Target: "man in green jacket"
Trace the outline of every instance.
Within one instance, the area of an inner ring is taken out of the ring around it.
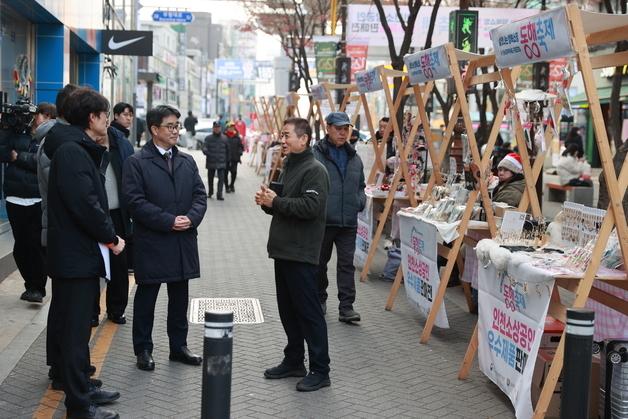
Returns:
[[[267,379],[276,379],[288,377],[305,377],[296,384],[297,391],[313,391],[330,385],[327,327],[318,297],[317,273],[321,246],[325,230],[327,197],[329,189],[329,178],[326,168],[315,159],[309,145],[312,132],[307,120],[300,118],[291,118],[286,121],[280,135],[283,153],[287,155],[279,182],[273,182],[270,187],[262,186],[255,196],[255,202],[267,213],[273,216],[269,232],[268,249],[269,257],[274,260],[277,299],[280,318],[288,339],[284,352],[284,360],[277,366],[266,370],[264,374]],[[307,342],[310,366],[310,371],[307,375],[304,363],[304,341]]]

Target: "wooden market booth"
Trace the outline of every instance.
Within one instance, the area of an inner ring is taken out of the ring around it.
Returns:
[[[581,278],[558,277],[554,288],[548,313],[564,323],[566,319],[566,306],[560,301],[558,286],[564,287],[576,293],[571,308],[583,308],[589,298],[595,299],[623,314],[628,315],[628,303],[592,286],[601,263],[602,256],[613,227],[616,228],[624,262],[628,261],[628,238],[626,220],[621,202],[628,184],[628,165],[625,160],[618,178],[613,166],[612,157],[593,73],[594,69],[619,66],[628,64],[628,52],[590,56],[589,48],[625,40],[628,29],[628,16],[603,14],[580,11],[575,3],[545,12],[535,16],[494,29],[492,35],[496,53],[496,63],[509,90],[514,91],[514,79],[511,68],[520,65],[566,57],[575,57],[582,76],[593,122],[593,126],[610,198],[610,203],[593,249],[591,261]],[[563,332],[534,412],[534,418],[544,418],[563,366],[565,343],[565,332]],[[478,345],[478,329],[477,324],[459,372],[459,379],[467,379]],[[511,34],[518,34],[526,28],[535,28],[538,24],[553,31],[543,31],[541,40],[536,34],[525,42],[509,42],[515,39]],[[525,168],[527,188],[533,214],[536,210],[535,194],[530,191],[534,177],[533,168]],[[628,290],[628,281],[625,276],[620,280],[611,281],[614,286]],[[520,144],[521,128],[517,123],[517,143]],[[596,278],[603,281],[609,278]]]

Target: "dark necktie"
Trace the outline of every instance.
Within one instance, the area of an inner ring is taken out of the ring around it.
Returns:
[[[172,173],[173,169],[172,160],[172,152],[169,150],[165,152],[163,156],[166,161],[168,168],[169,172]]]

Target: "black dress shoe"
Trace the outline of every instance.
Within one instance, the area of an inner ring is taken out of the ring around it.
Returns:
[[[119,415],[116,411],[100,408],[94,405],[90,405],[88,409],[84,410],[76,411],[67,410],[67,418],[70,419],[119,419]]]
[[[221,196],[220,196],[216,198],[218,199],[216,200],[222,201],[225,199]]]
[[[137,364],[136,364],[138,369],[146,371],[150,371],[154,370],[155,366],[154,359],[153,361],[152,354],[147,350],[143,350],[137,357]]]
[[[103,390],[99,388],[94,388],[89,392],[89,396],[92,403],[96,405],[102,405],[111,403],[116,400],[120,398],[120,393],[115,391],[109,391]]]
[[[196,366],[201,365],[203,360],[202,357],[192,353],[187,347],[188,346],[184,346],[180,348],[180,352],[175,353],[174,351],[170,353],[169,359],[173,361],[181,362],[188,365],[194,365]]]
[[[122,325],[122,324],[126,324],[126,318],[124,314],[119,315],[109,314],[108,313],[107,317],[111,322]]]

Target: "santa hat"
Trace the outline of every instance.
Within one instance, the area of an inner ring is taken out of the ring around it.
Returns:
[[[517,153],[509,153],[502,159],[498,165],[498,168],[503,168],[507,169],[516,174],[523,174],[523,168],[521,158]]]

